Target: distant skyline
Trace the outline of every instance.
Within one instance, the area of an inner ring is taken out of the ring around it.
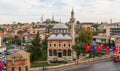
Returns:
[[[73,7],[75,14],[75,18],[81,22],[110,22],[111,17],[113,20],[113,22],[119,22],[120,20],[120,0],[0,0],[0,24],[10,24],[14,22],[29,22],[27,23],[34,22],[40,22],[40,21],[42,14],[45,21],[48,18],[52,19],[52,15],[54,15],[55,20],[59,21],[61,19],[62,22],[68,22],[69,20],[72,7]]]

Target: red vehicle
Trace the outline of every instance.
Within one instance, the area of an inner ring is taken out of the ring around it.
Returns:
[[[115,62],[120,62],[120,46],[116,46],[115,49],[113,57],[112,55],[112,60]]]
[[[118,55],[114,55],[113,54],[112,59],[114,62],[119,62],[120,60],[120,56]]]

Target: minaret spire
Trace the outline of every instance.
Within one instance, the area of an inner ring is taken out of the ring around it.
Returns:
[[[41,23],[43,23],[43,14],[41,18]]]
[[[72,8],[70,21],[71,25],[71,32],[72,42],[74,46],[75,44],[75,26],[74,22],[75,24],[74,12],[73,8]]]
[[[54,21],[54,15],[52,15],[52,21]]]

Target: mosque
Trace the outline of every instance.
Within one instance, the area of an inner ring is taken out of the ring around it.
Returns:
[[[68,27],[66,24],[60,23],[55,24],[52,29],[52,34],[48,37],[47,41],[48,39],[48,44],[47,53],[48,51],[47,56],[47,60],[49,61],[57,59],[58,60],[72,60],[77,57],[76,56],[76,55],[74,51],[72,46],[75,45],[75,23],[74,12],[72,8],[70,21],[71,27],[70,31]]]

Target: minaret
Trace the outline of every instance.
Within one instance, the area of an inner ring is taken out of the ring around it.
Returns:
[[[41,18],[41,23],[43,23],[43,14]]]
[[[75,23],[74,12],[72,8],[71,15],[70,21],[71,25],[71,34],[72,40],[72,44],[75,45]]]
[[[52,15],[52,21],[54,21],[54,15]]]
[[[61,18],[59,21],[61,25]]]

